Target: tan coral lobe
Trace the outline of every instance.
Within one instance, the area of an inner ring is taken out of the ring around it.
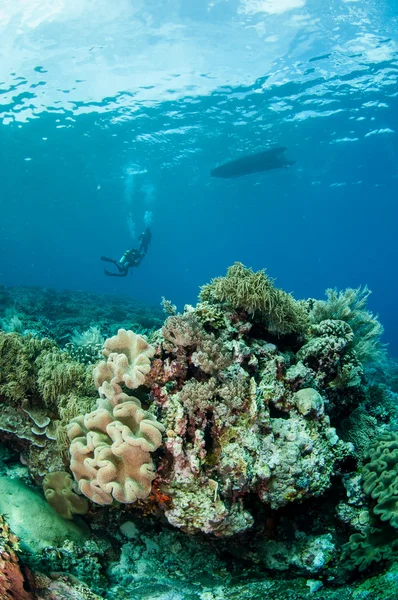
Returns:
[[[86,514],[88,511],[88,504],[87,499],[77,495],[73,490],[73,479],[69,473],[62,471],[55,471],[46,475],[43,482],[43,487],[45,498],[55,511],[65,518],[71,520],[74,514]]]
[[[106,341],[103,353],[107,360],[100,363],[94,371],[94,379],[101,396],[98,400],[96,409],[71,421],[68,426],[68,434],[70,441],[71,469],[82,493],[96,503],[103,505],[111,504],[115,500],[122,503],[132,503],[149,495],[155,474],[155,467],[150,454],[161,445],[164,428],[151,413],[142,409],[139,400],[123,392],[121,383],[132,389],[141,385],[150,369],[150,359],[154,353],[153,347],[148,344],[144,338],[121,328],[117,335]]]
[[[68,428],[68,434],[71,440],[71,468],[82,492],[93,501],[100,504],[111,504],[113,500],[125,503],[132,503],[149,495],[155,474],[155,468],[150,454],[160,446],[163,427],[151,414],[142,409],[139,400],[132,398],[128,401],[114,407],[106,400],[101,401],[101,407],[86,415],[73,420]]]
[[[125,329],[119,329],[117,335],[106,340],[104,345],[103,354],[107,360],[100,363],[94,371],[94,381],[97,389],[106,381],[113,383],[123,383],[130,389],[135,389],[144,383],[145,377],[150,370],[150,359],[154,356],[155,350],[143,337]]]

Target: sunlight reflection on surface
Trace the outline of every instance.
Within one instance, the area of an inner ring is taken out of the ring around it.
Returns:
[[[211,94],[222,87],[251,86],[260,78],[269,78],[268,86],[305,76],[305,62],[326,54],[331,60],[322,62],[322,72],[325,79],[337,73],[341,75],[362,66],[364,61],[386,61],[396,53],[396,45],[392,42],[381,44],[374,31],[383,31],[383,2],[375,9],[365,4],[330,2],[328,11],[324,12],[324,3],[318,0],[238,0],[229,2],[201,0],[194,4],[174,0],[160,5],[156,0],[120,0],[111,4],[108,0],[4,0],[0,9],[0,82],[0,109],[4,105],[4,119],[23,121],[33,118],[49,108],[69,111],[76,114],[128,109],[130,115],[142,104]],[[125,111],[116,118],[128,118]]]

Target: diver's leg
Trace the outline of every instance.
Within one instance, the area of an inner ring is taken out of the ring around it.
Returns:
[[[125,264],[120,264],[120,262],[116,260],[110,258],[104,257],[99,258],[103,261],[111,263],[115,265],[119,272],[119,274],[123,274],[120,276],[126,276],[124,275],[123,275],[125,268]],[[106,274],[109,275],[114,275],[116,274],[111,274],[109,271],[105,270]]]
[[[113,259],[102,256],[101,255],[100,260],[107,262],[114,263],[112,264],[117,264],[117,261]]]
[[[104,273],[108,276],[122,277],[126,277],[128,273],[129,269],[128,265],[120,265],[119,263],[115,263],[119,271],[119,273],[112,273],[106,269],[104,269]]]
[[[124,275],[120,273],[113,273],[109,271],[106,269],[104,269],[104,271],[105,275],[113,277],[123,277]]]
[[[141,263],[145,256],[145,253],[139,253],[141,254],[137,257],[133,266],[138,267]]]
[[[125,264],[120,264],[120,262],[115,261],[115,265],[117,268],[119,272],[120,273],[124,273],[125,268]]]

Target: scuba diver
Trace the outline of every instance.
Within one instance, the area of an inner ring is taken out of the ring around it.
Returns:
[[[133,248],[125,251],[122,257],[119,261],[102,256],[100,259],[103,261],[113,263],[119,271],[117,273],[113,273],[104,268],[104,272],[107,276],[126,277],[130,268],[137,267],[140,265],[147,252],[152,236],[150,228],[148,226],[140,236],[139,241],[140,244],[138,249]]]

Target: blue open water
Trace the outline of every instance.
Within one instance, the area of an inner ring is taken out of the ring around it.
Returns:
[[[0,282],[6,285],[38,285],[129,295],[158,305],[162,295],[181,306],[195,301],[200,285],[221,274],[236,260],[255,269],[266,268],[278,285],[300,297],[322,297],[326,287],[346,288],[367,284],[373,292],[369,308],[379,313],[392,354],[398,356],[397,298],[398,294],[398,3],[394,0],[201,0],[139,1],[77,0],[51,2],[3,0],[0,7]],[[274,146],[287,146],[287,157],[297,162],[293,167],[227,180],[210,178],[210,170],[218,164]],[[141,231],[146,210],[153,214],[151,247],[140,268],[124,279],[106,278],[100,255],[118,258],[133,244]]]

